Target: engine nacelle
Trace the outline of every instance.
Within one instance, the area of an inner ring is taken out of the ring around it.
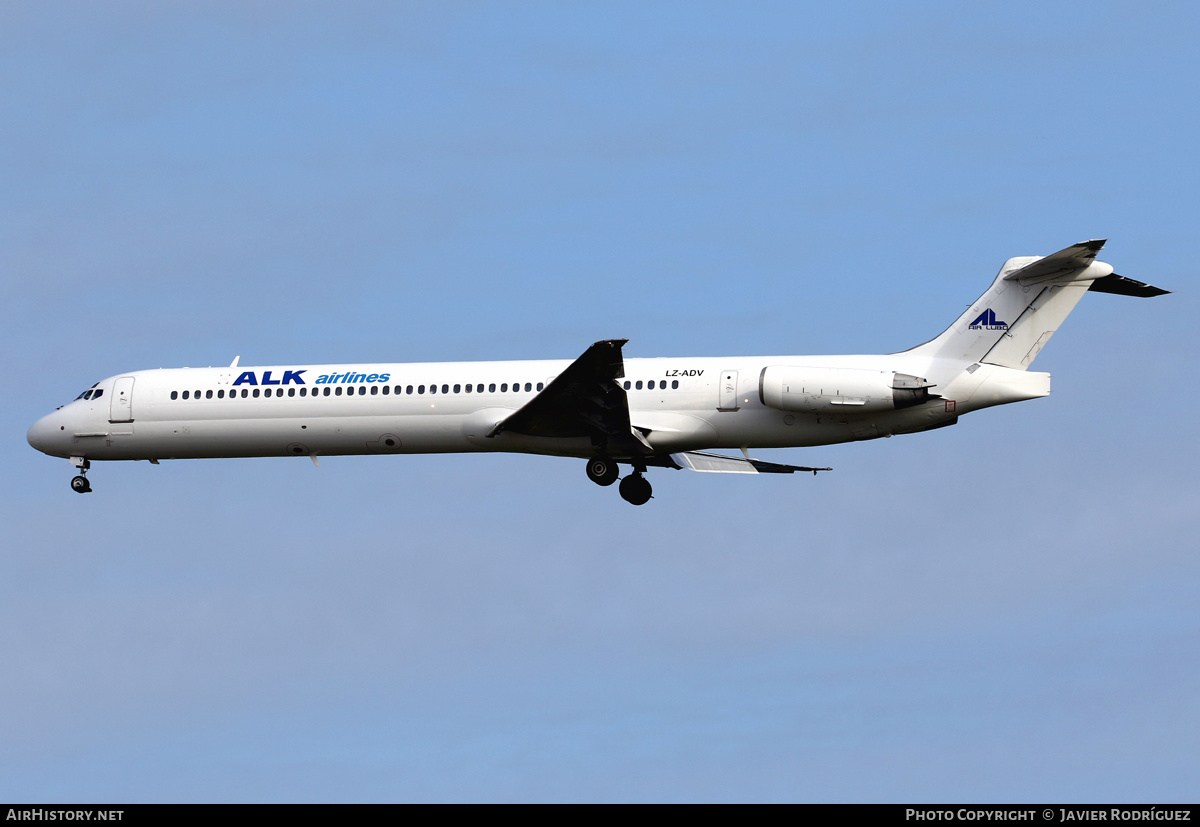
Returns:
[[[760,399],[764,405],[780,410],[815,413],[830,412],[853,413],[907,408],[938,397],[928,391],[933,386],[926,379],[896,372],[865,369],[779,366],[765,367],[760,376]]]

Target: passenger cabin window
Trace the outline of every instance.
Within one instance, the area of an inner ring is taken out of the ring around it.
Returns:
[[[177,400],[179,395],[177,391],[172,391],[170,394],[170,398],[173,400]]]
[[[208,399],[212,399],[213,397],[213,391],[208,389],[205,393],[205,398]]]
[[[260,390],[256,388],[254,390],[253,388],[252,396],[257,399],[260,395]]]
[[[678,389],[679,385],[679,384],[678,380],[672,380],[671,388],[674,389]]]
[[[631,381],[627,380],[623,382],[623,388],[627,390],[631,389]]]
[[[378,386],[371,386],[371,395],[378,395],[379,390]],[[386,386],[385,389],[386,391]]]
[[[525,383],[525,391],[529,393],[532,389],[532,387],[531,383],[526,382],[528,383]]]
[[[454,394],[455,393],[460,393],[461,391],[461,385],[456,383],[453,387]]]
[[[638,380],[635,384],[635,388],[639,390],[643,388],[643,384],[642,380]]]
[[[449,392],[448,389],[448,385],[444,384],[443,383],[441,390],[442,393],[445,394]]]
[[[500,385],[501,392],[507,392],[508,390],[508,383],[504,383]]]
[[[185,401],[186,400],[190,398],[190,392],[186,390],[182,392],[182,397]]]
[[[492,383],[488,385],[488,393],[492,393],[496,392],[496,387],[495,383]]]
[[[334,391],[335,396],[341,396],[343,391],[343,389],[341,386],[337,386]]]

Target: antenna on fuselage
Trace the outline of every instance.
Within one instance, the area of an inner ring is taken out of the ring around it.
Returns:
[[[235,356],[229,367],[234,368],[232,367],[237,367],[240,359],[240,355]]]

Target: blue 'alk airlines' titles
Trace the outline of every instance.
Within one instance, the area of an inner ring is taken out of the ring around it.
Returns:
[[[941,335],[907,351],[885,355],[737,357],[623,358],[623,338],[596,342],[575,360],[241,367],[165,369],[120,373],[96,384],[28,429],[28,443],[48,455],[66,458],[79,470],[70,485],[80,494],[92,490],[86,474],[93,461],[288,456],[348,455],[465,452],[519,452],[583,458],[589,479],[605,487],[617,481],[621,463],[632,468],[618,486],[623,499],[638,506],[652,498],[646,471],[653,467],[724,473],[787,473],[830,469],[779,464],[750,458],[749,449],[817,446],[931,430],[955,424],[964,412],[1049,395],[1050,375],[1027,369],[1086,291],[1150,297],[1168,292],[1115,274],[1111,265],[1095,260],[1104,242],[1093,239],[1046,256],[1009,258],[988,290]],[[712,453],[712,449],[740,449],[741,456]]]

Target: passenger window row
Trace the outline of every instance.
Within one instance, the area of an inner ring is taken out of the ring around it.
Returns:
[[[663,390],[667,389],[667,380],[657,380],[657,388]],[[643,380],[638,380],[632,383],[632,387],[639,390],[643,389]],[[646,384],[646,388],[651,390],[656,389],[656,380],[649,380]],[[678,389],[679,385],[678,380],[672,380],[670,384],[671,389]],[[627,390],[631,389],[631,381],[627,380],[623,384],[623,388]]]
[[[225,389],[215,390],[171,391],[169,399],[219,399],[283,397],[286,389],[281,387],[272,389],[245,388],[237,389],[229,389],[227,398]],[[393,386],[387,385],[333,386],[311,387],[311,397],[321,396],[388,395],[393,394]],[[394,395],[439,394],[438,384],[422,385],[394,385]],[[441,384],[440,394],[484,393],[485,384]],[[287,397],[305,397],[310,395],[308,386],[286,388]],[[544,383],[525,382],[523,386],[525,392],[540,391],[544,390]],[[509,383],[501,383],[498,391],[505,394],[510,391]],[[497,385],[493,382],[487,386],[487,393],[497,393]],[[521,392],[522,383],[512,383],[511,392]],[[92,397],[81,394],[81,398],[97,398],[103,391],[98,389]]]

